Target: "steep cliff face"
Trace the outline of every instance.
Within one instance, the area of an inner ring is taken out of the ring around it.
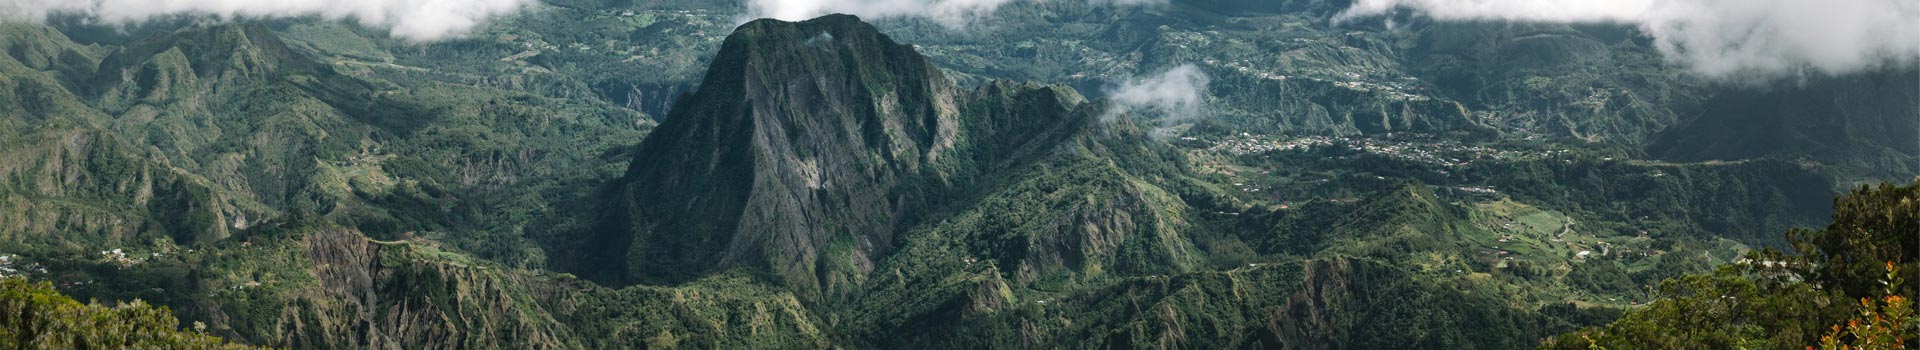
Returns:
[[[903,214],[919,206],[928,191],[909,187],[921,178],[950,176],[932,165],[952,158],[959,129],[957,95],[951,82],[906,45],[897,44],[853,16],[830,16],[798,23],[764,20],[745,24],[727,40],[698,92],[680,103],[656,132],[641,144],[618,195],[620,205],[606,230],[612,242],[601,255],[614,258],[610,263],[642,281],[676,281],[734,267],[769,267],[792,285],[811,288],[827,277],[815,268],[831,241],[849,246],[847,258],[861,266],[893,249],[893,233],[903,225]]]
[[[1855,176],[1898,179],[1920,170],[1920,70],[1898,69],[1836,77],[1818,77],[1792,86],[1728,89],[1707,100],[1694,120],[1665,130],[1646,149],[1655,156],[1684,161],[1731,160],[1771,156],[1782,157],[1801,157],[1821,162]]]
[[[262,23],[241,21],[174,27],[119,44],[77,45],[47,26],[23,24],[0,25],[0,160],[0,172],[17,175],[0,181],[0,202],[8,203],[8,233],[52,234],[64,229],[87,232],[73,247],[119,244],[140,232],[164,233],[183,246],[217,239],[286,214],[315,216],[386,239],[409,231],[439,234],[455,247],[522,267],[545,263],[528,232],[572,222],[570,215],[489,215],[500,212],[568,212],[550,204],[575,202],[554,196],[582,197],[622,172],[613,159],[600,159],[611,147],[626,146],[652,124],[616,106],[535,96],[490,88],[436,83],[403,86],[374,73],[335,71],[355,67],[322,57],[310,47],[290,45],[280,34]],[[180,217],[149,223],[148,217]]]
[[[191,275],[194,299],[175,302],[185,317],[204,322],[210,331],[252,344],[301,349],[590,349],[688,346],[698,348],[760,348],[821,347],[827,344],[822,330],[792,294],[773,292],[728,275],[674,288],[638,286],[612,290],[566,276],[508,268],[442,249],[430,241],[376,241],[350,229],[330,229],[256,232],[245,244],[226,244],[197,253],[198,273]]]
[[[193,294],[213,296],[186,302],[181,312],[192,319],[203,320],[209,329],[253,344],[300,349],[329,349],[578,348],[585,346],[537,302],[541,298],[560,298],[576,290],[532,275],[489,266],[415,242],[375,242],[350,229],[319,229],[291,235],[250,236],[245,244],[227,244],[205,250],[194,282],[200,290]]]
[[[1188,182],[1184,157],[1125,118],[1103,118],[1113,109],[1104,103],[1091,103],[1068,87],[992,81],[963,93],[909,47],[895,43],[852,16],[829,16],[803,22],[759,21],[742,26],[724,46],[700,91],[686,98],[654,133],[640,145],[627,176],[614,186],[613,207],[599,228],[596,254],[573,270],[603,273],[604,279],[648,283],[678,283],[733,269],[765,272],[806,298],[841,300],[893,284],[866,287],[869,278],[900,281],[944,278],[950,271],[922,269],[923,260],[975,259],[995,261],[994,283],[968,286],[940,299],[964,298],[977,305],[997,305],[991,293],[971,293],[1039,283],[1074,285],[1123,276],[1187,271],[1198,264],[1193,245],[1181,232],[1189,226],[1184,199],[1161,186]],[[902,248],[900,239],[949,243]]]

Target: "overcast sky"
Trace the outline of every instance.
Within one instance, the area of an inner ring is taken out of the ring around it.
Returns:
[[[208,15],[223,18],[252,18],[317,16],[334,19],[351,19],[370,26],[387,28],[392,36],[418,41],[432,41],[466,34],[488,19],[530,9],[537,4],[537,0],[0,0],[0,17],[15,20],[41,21],[54,12],[87,15],[108,24],[135,24],[158,17],[181,15]]]
[[[1920,64],[1920,1],[1912,0],[1358,0],[1335,21],[1359,19],[1399,11],[1410,11],[1442,21],[1518,21],[1572,23],[1614,23],[1634,26],[1653,39],[1662,54],[1702,75],[1721,78],[1766,77],[1807,73],[1841,74],[1896,65]]]

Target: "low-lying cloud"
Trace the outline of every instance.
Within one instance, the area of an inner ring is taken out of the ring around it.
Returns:
[[[42,21],[51,15],[68,14],[78,15],[107,24],[137,24],[151,19],[175,16],[210,16],[223,19],[244,18],[270,18],[315,16],[334,20],[351,19],[365,25],[389,28],[390,35],[416,41],[432,41],[466,34],[488,19],[530,9],[537,4],[537,0],[0,0],[0,19],[13,20]]]
[[[1181,120],[1199,118],[1205,113],[1207,92],[1210,79],[1201,69],[1191,64],[1185,64],[1153,76],[1125,80],[1109,88],[1106,96],[1112,103],[1112,107],[1102,119],[1110,119],[1119,115],[1139,111],[1148,111],[1160,114],[1163,124]]]
[[[1811,72],[1841,74],[1887,67],[1920,63],[1920,2],[1909,0],[1359,0],[1335,18],[1335,22],[1389,13],[1403,8],[1443,21],[1515,21],[1577,23],[1615,23],[1635,26],[1651,38],[1662,54],[1702,75],[1719,78],[1788,76]]]
[[[950,26],[958,26],[970,23],[973,19],[990,14],[1002,6],[1021,1],[1036,1],[1032,0],[749,0],[747,7],[749,18],[771,18],[789,21],[804,20],[828,14],[841,13],[871,18],[902,17],[925,18]],[[1135,5],[1164,4],[1169,0],[1084,0],[1089,3],[1111,5]]]

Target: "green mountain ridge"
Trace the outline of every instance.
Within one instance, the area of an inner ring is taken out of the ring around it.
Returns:
[[[1916,101],[1900,72],[1748,94],[1686,81],[1623,28],[1406,22],[1321,26],[1342,4],[1323,2],[1178,1],[1162,7],[1108,8],[1073,2],[1018,2],[995,14],[1009,21],[967,32],[928,30],[922,21],[834,15],[797,23],[762,19],[741,25],[708,4],[566,1],[447,43],[404,44],[354,26],[311,19],[162,24],[121,35],[70,23],[0,25],[0,232],[0,276],[50,282],[58,293],[107,301],[141,300],[170,307],[180,326],[248,344],[292,348],[1343,348],[1506,349],[1535,347],[1556,334],[1616,322],[1670,295],[1659,283],[1799,242],[1778,233],[1825,223],[1834,188],[1904,173],[1911,150],[1901,110]],[[1211,76],[1209,118],[1178,120],[1115,113],[1103,82],[1179,63],[1195,63]]]
[[[609,245],[634,274],[697,273],[738,266],[775,267],[786,281],[802,288],[816,288],[832,277],[812,270],[828,240],[859,241],[854,260],[892,250],[892,227],[900,224],[896,214],[916,208],[924,193],[893,189],[925,177],[946,177],[935,164],[955,148],[959,109],[952,86],[933,67],[853,17],[841,16],[796,23],[757,21],[744,25],[725,43],[700,91],[683,100],[657,132],[639,145],[620,200],[630,213],[615,213],[613,235],[634,232],[630,243]]]
[[[1097,125],[1105,105],[1091,105],[1067,88],[997,82],[963,93],[916,54],[851,16],[831,16],[799,23],[761,21],[745,25],[722,50],[708,80],[637,151],[622,202],[632,215],[616,215],[610,233],[618,243],[627,232],[636,232],[632,241],[604,246],[617,250],[630,249],[628,271],[640,273],[695,273],[739,267],[765,268],[800,291],[817,290],[843,299],[892,254],[908,229],[939,216],[940,208],[966,209],[970,192],[988,192],[1004,180],[994,173],[1032,171],[1029,164],[1079,154],[1091,165],[1121,159],[1165,166],[1180,161],[1120,157],[1124,154],[1154,155],[1154,148],[1114,150],[1110,147],[1135,147],[1146,135],[1130,125]],[[1041,254],[1056,250],[1113,250],[1119,239],[1090,237],[1084,242],[1058,242],[1022,249]],[[1136,180],[1118,184],[1128,198],[1161,191]],[[1161,203],[1132,203],[1141,214],[1150,215],[1173,203],[1161,198]],[[1085,179],[1101,181],[1131,177],[1111,164],[1108,172]],[[1119,213],[1095,210],[1086,220],[1104,220]],[[1097,230],[1115,234],[1135,229],[1129,224]],[[815,83],[773,85],[786,80]],[[1105,136],[1133,141],[1104,141]],[[1180,249],[1176,238],[1167,249]]]
[[[1666,130],[1648,148],[1649,153],[1665,158],[1688,161],[1743,159],[1770,156],[1792,156],[1845,168],[1849,171],[1898,178],[1920,167],[1914,156],[1920,153],[1920,115],[1911,114],[1920,111],[1920,70],[1889,70],[1852,76],[1815,79],[1787,88],[1759,89],[1722,94],[1708,101],[1699,118],[1684,126]]]

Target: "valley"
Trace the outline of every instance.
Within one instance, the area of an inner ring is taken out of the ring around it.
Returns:
[[[1706,289],[1775,295],[1699,328],[1726,326],[1760,345],[1807,345],[1854,309],[1787,307],[1879,296],[1852,285],[1913,274],[1913,180],[1920,172],[1920,102],[1910,67],[1812,78],[1805,84],[1762,92],[1692,79],[1626,26],[1446,22],[1407,16],[1330,25],[1341,2],[1180,1],[1124,8],[1084,2],[1016,2],[967,31],[926,19],[832,15],[801,21],[740,18],[738,3],[548,0],[536,11],[497,19],[461,38],[436,42],[409,42],[363,25],[317,18],[268,18],[110,26],[68,21],[1,23],[0,27],[0,295],[36,295],[35,303],[0,304],[33,315],[82,315],[123,306],[187,341],[297,349],[910,348],[1061,348],[1484,349],[1630,347],[1670,310],[1721,310],[1673,306]],[[1125,99],[1128,83],[1188,65],[1201,74],[1197,109],[1162,108]],[[1890,283],[1885,296],[1916,289]]]

